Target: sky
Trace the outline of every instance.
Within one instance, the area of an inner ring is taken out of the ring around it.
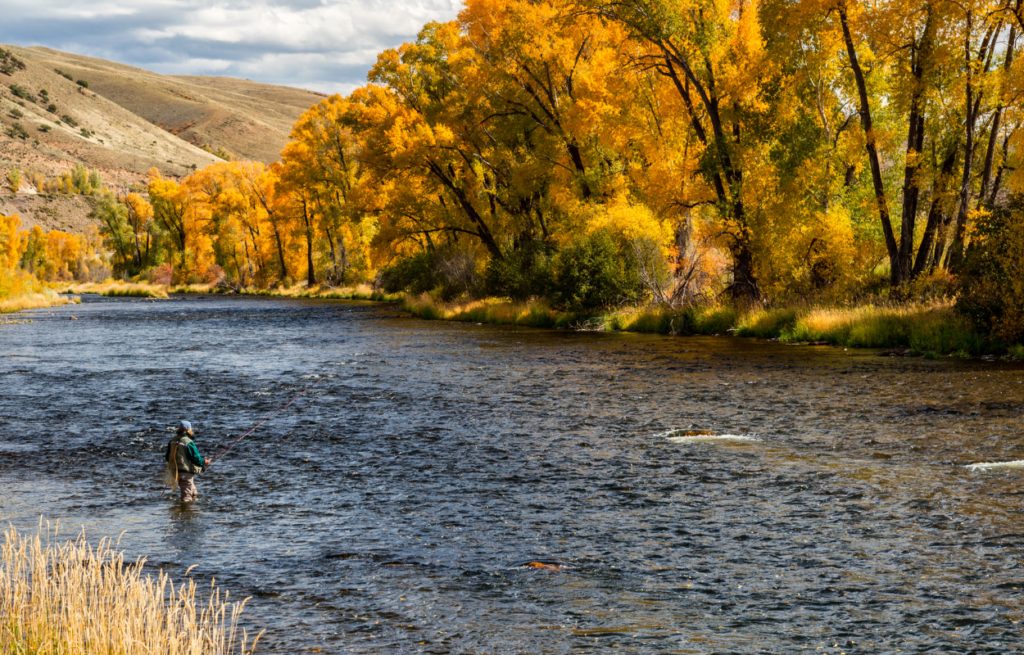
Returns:
[[[362,84],[379,51],[412,40],[426,22],[454,20],[462,0],[231,0],[211,2],[200,0],[0,0],[0,43],[27,46],[40,45],[64,51],[111,60],[164,74],[223,75],[344,95]]]

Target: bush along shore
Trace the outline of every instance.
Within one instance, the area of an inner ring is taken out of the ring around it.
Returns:
[[[429,294],[407,295],[402,302],[402,310],[420,318],[549,328],[685,335],[730,335],[778,340],[783,342],[879,349],[885,349],[894,354],[934,357],[945,355],[968,357],[1003,355],[1010,358],[1024,359],[1024,345],[1006,345],[997,339],[986,339],[977,332],[969,320],[959,314],[950,301],[834,307],[809,305],[775,308],[755,306],[743,308],[728,304],[712,304],[676,310],[662,306],[627,307],[605,311],[576,313],[554,309],[544,301],[534,300],[520,302],[492,299],[448,303],[433,299]]]

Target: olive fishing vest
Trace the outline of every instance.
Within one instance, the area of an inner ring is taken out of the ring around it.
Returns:
[[[180,471],[185,471],[193,474],[202,472],[203,467],[195,465],[187,456],[188,445],[194,443],[187,435],[181,435],[171,441],[171,448],[176,467]]]

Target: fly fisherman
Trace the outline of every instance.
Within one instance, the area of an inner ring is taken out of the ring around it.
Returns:
[[[165,455],[167,463],[167,471],[166,480],[171,487],[175,480],[180,488],[181,501],[188,503],[198,499],[198,492],[194,482],[195,474],[202,472],[204,466],[210,462],[202,457],[191,437],[194,435],[190,422],[182,420],[179,424],[174,438],[169,442]]]

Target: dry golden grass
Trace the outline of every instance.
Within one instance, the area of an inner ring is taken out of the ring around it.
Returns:
[[[490,299],[445,303],[435,300],[429,294],[405,297],[402,309],[420,318],[531,326],[691,335],[735,335],[778,339],[785,342],[814,342],[856,347],[905,349],[920,354],[953,353],[964,355],[983,354],[995,347],[979,335],[966,319],[956,313],[951,300],[887,305],[863,305],[851,307],[817,306],[809,304],[776,308],[755,307],[743,309],[727,304],[700,305],[677,310],[657,305],[624,307],[583,316],[554,310],[541,300],[515,303],[499,299]]]
[[[36,309],[57,306],[66,304],[75,300],[64,297],[52,292],[47,291],[42,293],[33,293],[0,300],[0,314],[21,311],[31,309]]]
[[[295,298],[388,301],[398,301],[402,296],[395,294],[389,294],[373,289],[370,285],[364,284],[348,287],[333,287],[322,285],[311,287],[302,284],[286,288],[275,288],[267,289],[245,288],[234,290],[207,284],[178,285],[170,289],[170,293],[179,294],[202,293],[237,293],[241,295],[250,295]]]
[[[156,578],[143,574],[143,560],[127,565],[111,540],[103,540],[94,548],[81,536],[76,541],[57,542],[57,530],[44,530],[41,524],[39,532],[31,536],[21,535],[12,527],[7,529],[0,559],[0,652],[33,655],[125,655],[141,653],[159,653],[163,655],[220,655],[253,653],[259,635],[249,643],[247,633],[237,627],[245,602],[229,603],[227,593],[222,594],[212,584],[205,602],[198,594],[193,579],[176,586],[162,570]]]
[[[114,297],[135,297],[168,299],[167,289],[165,286],[142,283],[118,282],[109,280],[101,283],[72,284],[67,289],[66,293],[87,294],[96,294]]]
[[[574,327],[583,328],[590,317],[552,310],[543,300],[535,299],[524,302],[512,302],[505,300],[492,298],[462,302],[444,303],[432,299],[428,293],[416,297],[406,296],[403,301],[402,309],[418,317],[428,319],[516,325],[535,327]]]

